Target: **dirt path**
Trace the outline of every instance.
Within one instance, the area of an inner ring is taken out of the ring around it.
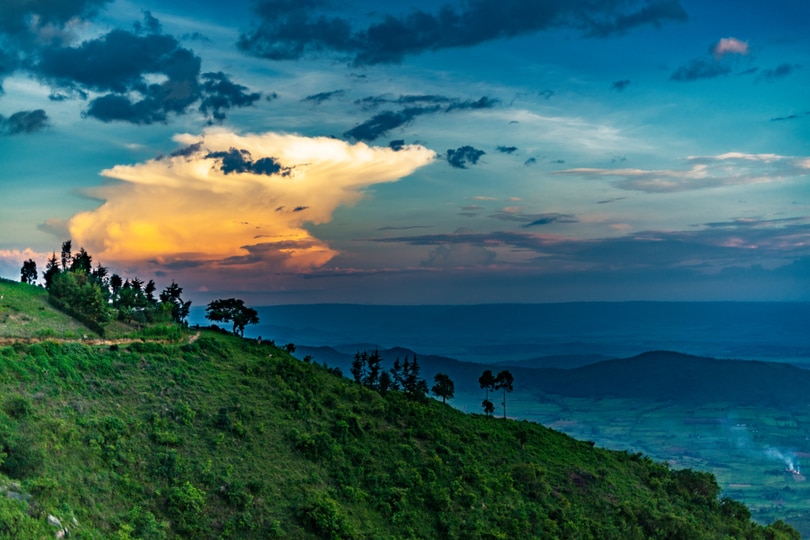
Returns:
[[[46,337],[39,338],[39,337],[24,338],[20,337],[0,337],[0,346],[12,345],[17,343],[28,344],[32,344],[45,342],[70,343],[81,343],[87,345],[105,346],[112,345],[122,345],[147,342],[168,344],[181,343],[167,340],[155,340],[140,338],[129,338],[107,339],[102,338],[74,339],[69,339]],[[194,343],[201,336],[200,331],[188,337],[188,343]]]

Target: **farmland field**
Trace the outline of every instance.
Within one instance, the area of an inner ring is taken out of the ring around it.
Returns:
[[[810,480],[801,473],[803,460],[810,466],[810,411],[789,412],[767,407],[731,407],[722,403],[691,407],[622,399],[585,399],[551,396],[541,403],[526,396],[516,395],[510,401],[511,415],[534,421],[584,440],[590,440],[603,447],[644,453],[654,459],[667,462],[674,468],[692,468],[713,473],[726,494],[748,505],[754,518],[763,523],[782,518],[798,529],[804,537],[810,537]]]

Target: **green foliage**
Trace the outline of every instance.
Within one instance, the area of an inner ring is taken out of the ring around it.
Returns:
[[[244,305],[244,301],[240,299],[230,298],[215,300],[209,303],[206,308],[206,318],[212,321],[219,322],[233,322],[233,333],[236,335],[244,336],[244,332],[245,326],[252,324],[257,324],[259,320],[257,311]]]
[[[457,539],[510,538],[795,538],[794,531],[780,522],[764,528],[751,522],[747,508],[729,499],[718,499],[719,490],[713,476],[692,471],[674,471],[641,455],[606,451],[530,422],[496,421],[462,413],[432,400],[418,400],[401,391],[381,391],[346,380],[318,364],[297,361],[280,348],[205,330],[194,343],[147,340],[117,347],[48,342],[0,347],[0,473],[17,478],[31,497],[30,503],[5,498],[0,474],[0,526],[18,526],[20,538],[52,537],[44,520],[48,512],[61,518],[76,538],[154,539],[189,538],[440,538]],[[400,362],[401,382],[407,381]]]

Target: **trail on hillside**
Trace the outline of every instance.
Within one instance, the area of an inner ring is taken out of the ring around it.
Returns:
[[[26,344],[32,344],[46,342],[69,343],[79,343],[87,345],[103,346],[112,345],[122,345],[147,342],[170,344],[175,343],[180,343],[187,340],[178,341],[142,338],[117,338],[113,339],[95,338],[81,338],[71,339],[48,337],[31,337],[27,338],[21,337],[0,337],[0,346],[12,345],[17,343]],[[195,334],[188,336],[187,343],[192,344],[201,336],[200,331]]]

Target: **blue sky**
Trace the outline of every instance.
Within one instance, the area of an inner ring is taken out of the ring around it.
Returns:
[[[481,0],[399,3],[394,8],[364,1],[285,0],[206,2],[91,0],[9,0],[0,5],[0,186],[4,208],[0,216],[0,275],[17,279],[22,261],[30,257],[40,263],[67,238],[122,275],[178,282],[198,301],[235,294],[257,304],[329,302],[378,303],[464,303],[605,300],[810,300],[810,34],[810,5],[800,0],[761,2],[662,0]]]

